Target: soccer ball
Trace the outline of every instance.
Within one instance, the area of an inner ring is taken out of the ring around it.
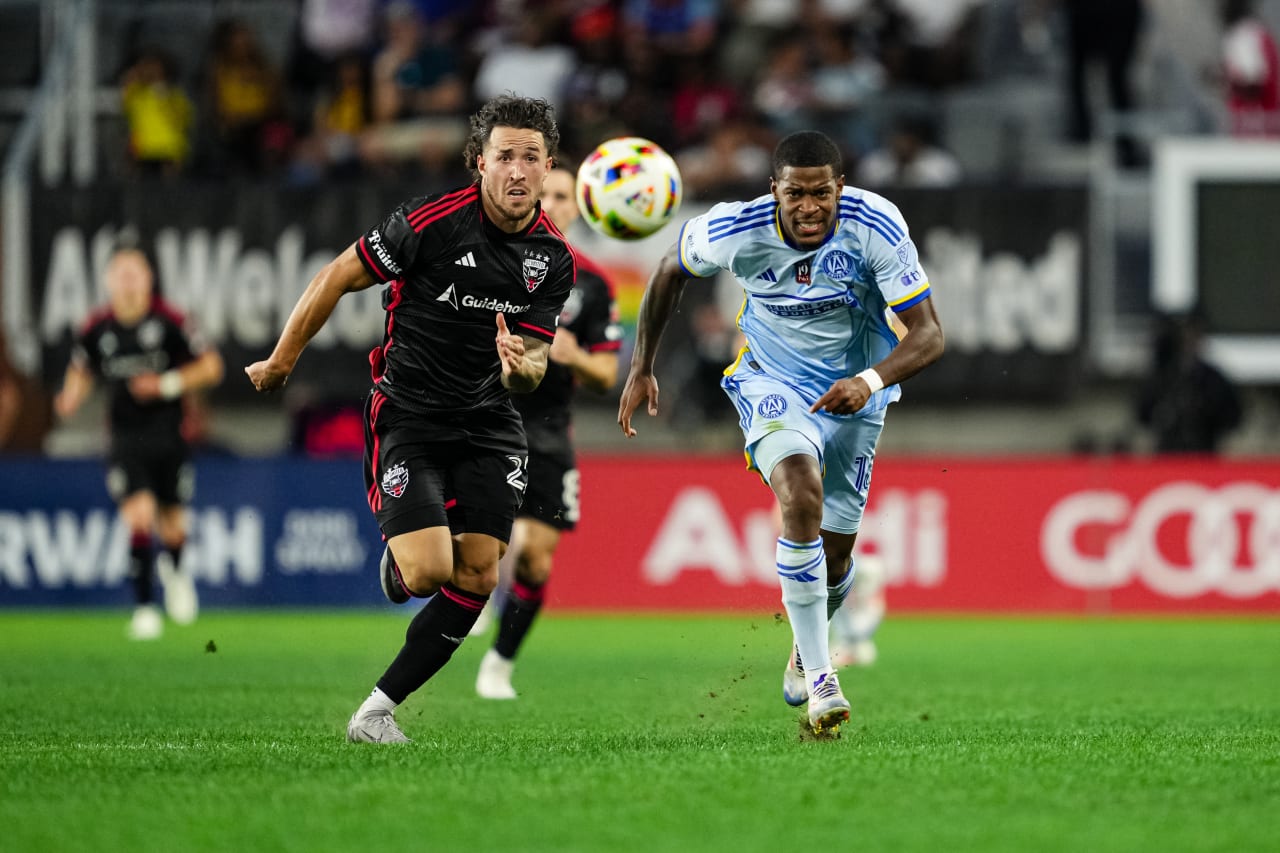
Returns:
[[[577,174],[577,202],[583,218],[596,232],[615,239],[634,240],[649,236],[667,224],[677,214],[682,198],[682,181],[677,165],[670,155],[654,142],[640,137],[622,137],[604,141],[582,162]]]

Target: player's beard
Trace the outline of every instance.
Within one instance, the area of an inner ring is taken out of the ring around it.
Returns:
[[[496,189],[486,184],[483,189],[492,212],[496,213],[495,224],[504,230],[518,230],[527,224],[535,208],[537,200],[532,188],[523,187],[527,194],[515,200],[507,195],[509,187],[505,186]]]

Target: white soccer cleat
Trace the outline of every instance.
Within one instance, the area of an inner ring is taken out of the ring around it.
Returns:
[[[349,722],[347,729],[347,741],[354,743],[376,743],[380,744],[412,742],[398,726],[391,711],[376,709],[372,709],[362,713],[358,709]]]
[[[476,692],[482,698],[496,700],[512,700],[518,697],[511,680],[515,661],[504,658],[491,648],[482,659],[476,681]]]
[[[829,734],[834,735],[838,733],[840,725],[849,720],[851,711],[851,705],[843,695],[836,674],[833,672],[821,677],[819,683],[813,686],[809,701],[808,716],[811,729],[816,734]]]
[[[163,620],[159,609],[154,605],[141,605],[135,609],[126,633],[130,639],[140,641],[148,641],[160,638],[163,632]]]
[[[796,707],[803,705],[809,698],[808,685],[803,665],[797,646],[793,646],[783,677],[783,697],[786,704]]]
[[[164,604],[166,613],[177,625],[190,625],[196,620],[198,613],[198,595],[194,580],[186,573],[172,566],[172,560],[165,559],[157,562],[157,569],[164,588]]]

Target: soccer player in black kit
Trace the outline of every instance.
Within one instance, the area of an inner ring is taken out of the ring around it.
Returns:
[[[477,180],[467,187],[407,201],[316,274],[294,309],[270,357],[245,368],[259,392],[282,388],[305,346],[322,327],[342,295],[388,281],[384,342],[370,356],[374,386],[367,399],[365,478],[369,503],[387,541],[380,572],[383,590],[393,602],[431,597],[410,623],[403,647],[348,723],[347,738],[352,742],[408,743],[393,716],[394,709],[445,665],[469,632],[497,582],[498,567],[528,480],[525,434],[509,393],[530,393],[543,378],[557,323],[575,278],[575,258],[563,237],[538,204],[560,139],[551,106],[544,100],[505,95],[490,100],[473,116],[464,158]]]
[[[148,258],[138,249],[126,248],[115,251],[105,268],[109,303],[89,316],[75,342],[62,387],[55,400],[55,411],[64,420],[75,413],[91,392],[97,378],[108,387],[110,438],[107,484],[131,535],[129,570],[136,604],[128,635],[140,641],[159,638],[164,623],[154,602],[155,555],[152,532],[158,534],[165,553],[159,571],[164,585],[166,611],[180,625],[195,620],[198,604],[193,579],[181,571],[180,560],[187,529],[185,505],[190,500],[194,484],[188,448],[181,431],[184,392],[215,386],[222,379],[223,363],[217,351],[204,345],[179,313],[154,294],[154,277]]]
[[[514,699],[517,695],[511,683],[515,657],[540,610],[561,533],[573,530],[579,518],[579,479],[571,433],[570,404],[578,384],[597,392],[608,392],[616,382],[622,334],[612,288],[601,269],[579,254],[577,280],[563,311],[549,355],[550,361],[544,379],[535,392],[513,398],[523,420],[529,446],[528,487],[516,520],[512,541],[514,565],[512,582],[503,605],[494,646],[482,659],[476,682],[477,694],[488,699]],[[563,233],[578,216],[574,173],[558,165],[546,179],[542,201],[543,211]]]

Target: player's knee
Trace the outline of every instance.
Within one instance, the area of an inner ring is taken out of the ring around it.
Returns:
[[[784,531],[804,531],[807,539],[808,533],[816,534],[821,525],[823,506],[823,495],[820,481],[812,484],[806,483],[798,484],[787,490],[785,494],[779,494],[779,501]]]
[[[516,578],[527,585],[540,586],[548,581],[551,573],[552,565],[553,551],[539,548],[526,548],[521,550],[516,560],[515,571]]]
[[[498,539],[488,536],[478,536],[464,535],[456,541],[452,582],[461,588],[478,595],[488,595],[496,588],[499,576],[498,567],[501,550],[501,544]]]
[[[498,568],[498,560],[489,561],[481,560],[477,561],[459,560],[455,566],[452,575],[452,580],[454,584],[463,589],[479,595],[490,595],[498,584],[499,575]]]
[[[425,595],[435,591],[452,577],[453,569],[449,563],[435,560],[411,558],[402,562],[397,556],[396,564],[405,585],[416,594]]]

